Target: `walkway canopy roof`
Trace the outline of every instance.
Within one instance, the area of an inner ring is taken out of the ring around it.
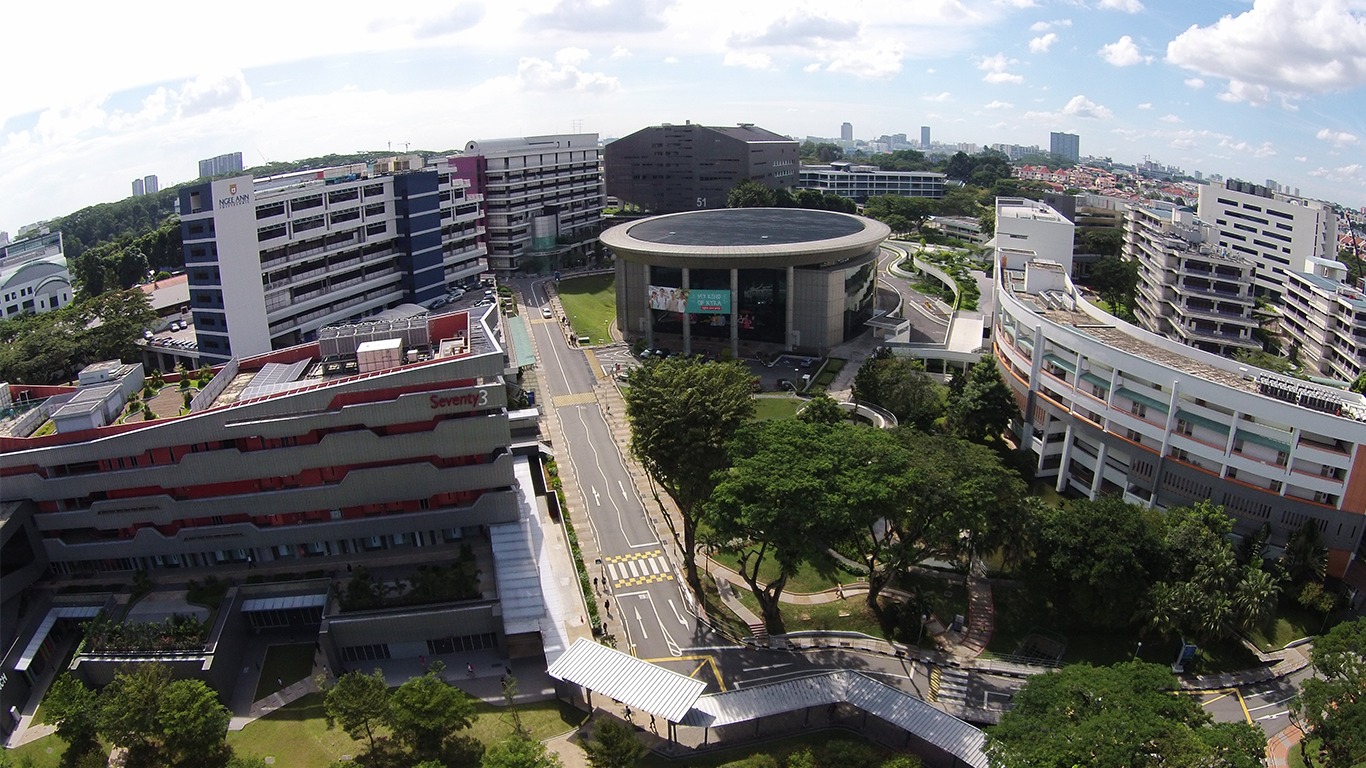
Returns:
[[[669,670],[581,637],[549,667],[548,674],[555,679],[574,683],[617,700],[632,708],[675,722],[681,721],[698,699],[705,687],[704,682]]]

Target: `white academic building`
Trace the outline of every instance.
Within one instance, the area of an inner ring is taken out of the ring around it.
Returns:
[[[42,313],[63,307],[72,301],[74,294],[71,277],[63,250],[60,232],[52,232],[9,244],[0,249],[0,320],[24,314]]]
[[[1336,213],[1324,202],[1275,193],[1265,187],[1229,179],[1224,186],[1201,184],[1198,194],[1198,217],[1220,229],[1219,246],[1251,260],[1256,266],[1254,289],[1258,295],[1283,296],[1288,273],[1311,271],[1312,259],[1333,259],[1336,254],[1338,229]]]

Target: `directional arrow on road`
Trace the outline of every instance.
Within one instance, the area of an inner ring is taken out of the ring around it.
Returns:
[[[634,612],[637,622],[640,628],[641,635],[643,639],[649,639],[648,633],[646,634],[641,614],[637,607]]]
[[[601,506],[600,497],[598,490],[593,486],[592,491],[595,502],[598,506]]]

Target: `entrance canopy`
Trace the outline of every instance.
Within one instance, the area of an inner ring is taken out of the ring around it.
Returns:
[[[580,638],[548,668],[548,674],[555,679],[574,683],[617,700],[634,709],[661,717],[670,722],[678,722],[687,714],[705,688],[705,682],[668,670],[585,638]]]

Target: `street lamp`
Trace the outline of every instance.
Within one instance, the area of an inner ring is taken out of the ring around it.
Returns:
[[[1142,641],[1138,641],[1136,651],[1134,655],[1134,660],[1138,660],[1141,653],[1142,645],[1143,645]]]

